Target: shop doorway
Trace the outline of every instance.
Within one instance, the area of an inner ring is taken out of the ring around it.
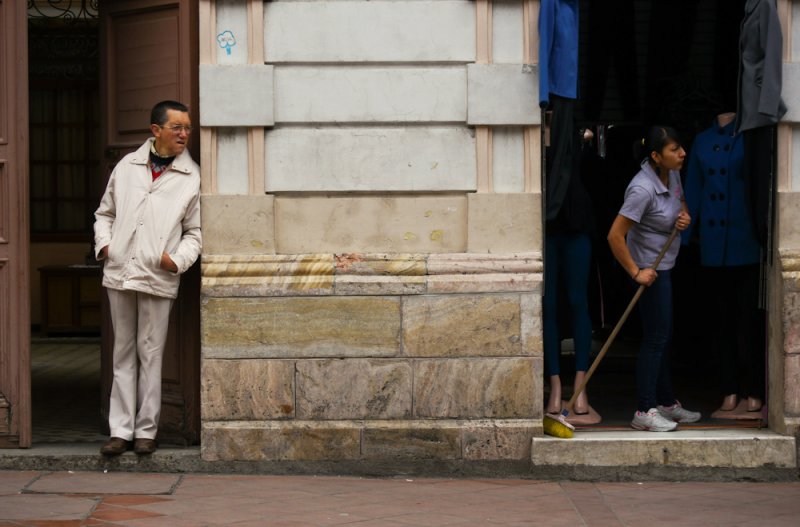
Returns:
[[[580,1],[580,47],[579,96],[575,109],[578,127],[592,131],[593,139],[585,144],[581,171],[592,198],[596,223],[590,291],[590,310],[593,321],[593,359],[635,292],[623,271],[619,268],[609,250],[605,237],[622,203],[625,189],[639,166],[633,148],[650,124],[665,124],[677,129],[688,152],[697,134],[710,127],[717,114],[736,111],[739,29],[744,13],[745,0],[679,0],[671,3],[652,0],[613,0],[602,2]],[[674,272],[674,299],[673,378],[676,394],[685,406],[701,411],[704,417],[699,426],[710,427],[764,426],[765,412],[752,420],[712,420],[709,416],[721,405],[723,396],[719,382],[719,360],[711,352],[708,305],[697,244],[683,248]],[[635,365],[640,336],[639,316],[635,309],[589,385],[590,404],[604,417],[599,427],[627,427],[636,406]],[[561,365],[562,381],[568,399],[574,365],[571,340],[562,341]],[[564,333],[569,334],[568,313],[560,309],[559,321]],[[767,344],[763,340],[763,355],[766,362]]]

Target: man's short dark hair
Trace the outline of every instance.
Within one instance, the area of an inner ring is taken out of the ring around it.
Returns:
[[[179,102],[170,100],[166,100],[158,103],[152,108],[150,120],[151,124],[155,124],[160,126],[165,124],[168,120],[168,116],[167,114],[168,110],[173,110],[181,112],[187,112],[189,111],[187,106]]]

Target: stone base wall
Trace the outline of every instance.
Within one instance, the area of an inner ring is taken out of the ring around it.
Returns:
[[[770,389],[781,388],[778,392],[769,394],[771,424],[776,430],[789,435],[798,435],[800,431],[800,251],[792,250],[780,250],[780,256],[782,287],[776,299],[780,310],[782,317],[778,320],[770,319],[771,325],[779,326],[772,333],[776,341],[783,344],[781,349],[773,350],[770,357]]]
[[[361,460],[393,462],[400,460],[530,460],[531,437],[542,435],[541,257],[540,253],[496,255],[478,254],[436,254],[420,255],[352,254],[209,256],[203,258],[202,340],[202,455],[204,460],[298,460]]]

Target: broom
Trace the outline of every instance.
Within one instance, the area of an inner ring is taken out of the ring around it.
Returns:
[[[572,410],[577,397],[582,393],[594,372],[613,342],[630,313],[644,291],[646,285],[640,285],[632,299],[598,354],[592,364],[579,388],[573,393],[564,410],[556,417],[545,415],[543,421],[543,432],[548,435],[560,438],[572,438],[575,427],[567,422],[566,418]],[[678,231],[674,228],[652,267],[655,270],[674,240]]]

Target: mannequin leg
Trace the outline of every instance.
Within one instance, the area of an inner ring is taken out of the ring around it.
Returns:
[[[547,413],[555,414],[561,412],[561,408],[562,394],[560,376],[558,375],[550,375],[550,393],[546,410]]]
[[[573,409],[574,413],[580,415],[586,415],[589,411],[589,407],[587,389],[585,388],[578,396],[575,401]],[[586,375],[586,371],[576,371],[574,383],[574,394],[579,388],[584,380]]]
[[[719,386],[723,399],[720,411],[732,411],[737,407],[739,395],[741,391],[739,382],[740,372],[739,348],[742,344],[738,330],[742,323],[739,312],[736,296],[736,292],[741,284],[734,282],[735,278],[731,267],[704,267],[703,272],[710,300],[707,308],[710,319],[709,323],[712,339],[712,353],[718,365],[719,377]]]
[[[545,374],[549,377],[550,394],[544,411],[548,413],[559,413],[561,409],[561,400],[562,396],[560,376],[560,353],[561,349],[560,335],[558,330],[557,309],[557,296],[559,255],[562,237],[556,235],[545,235],[545,271],[544,275],[545,289],[543,300],[543,329]]]
[[[591,238],[585,234],[570,235],[567,251],[567,256],[564,260],[565,267],[567,296],[570,308],[575,350],[575,391],[579,388],[589,367],[589,358],[592,341],[592,334],[591,319],[589,314],[588,297],[589,276],[591,264]],[[588,395],[585,390],[576,399],[573,410],[574,414],[585,415],[589,410]]]
[[[733,393],[735,394],[730,394],[724,397],[722,404],[719,409],[723,411],[731,411],[735,409],[738,403],[738,399],[737,394]]]
[[[756,397],[747,397],[747,411],[752,412],[757,412],[761,410],[763,403],[761,399]]]

